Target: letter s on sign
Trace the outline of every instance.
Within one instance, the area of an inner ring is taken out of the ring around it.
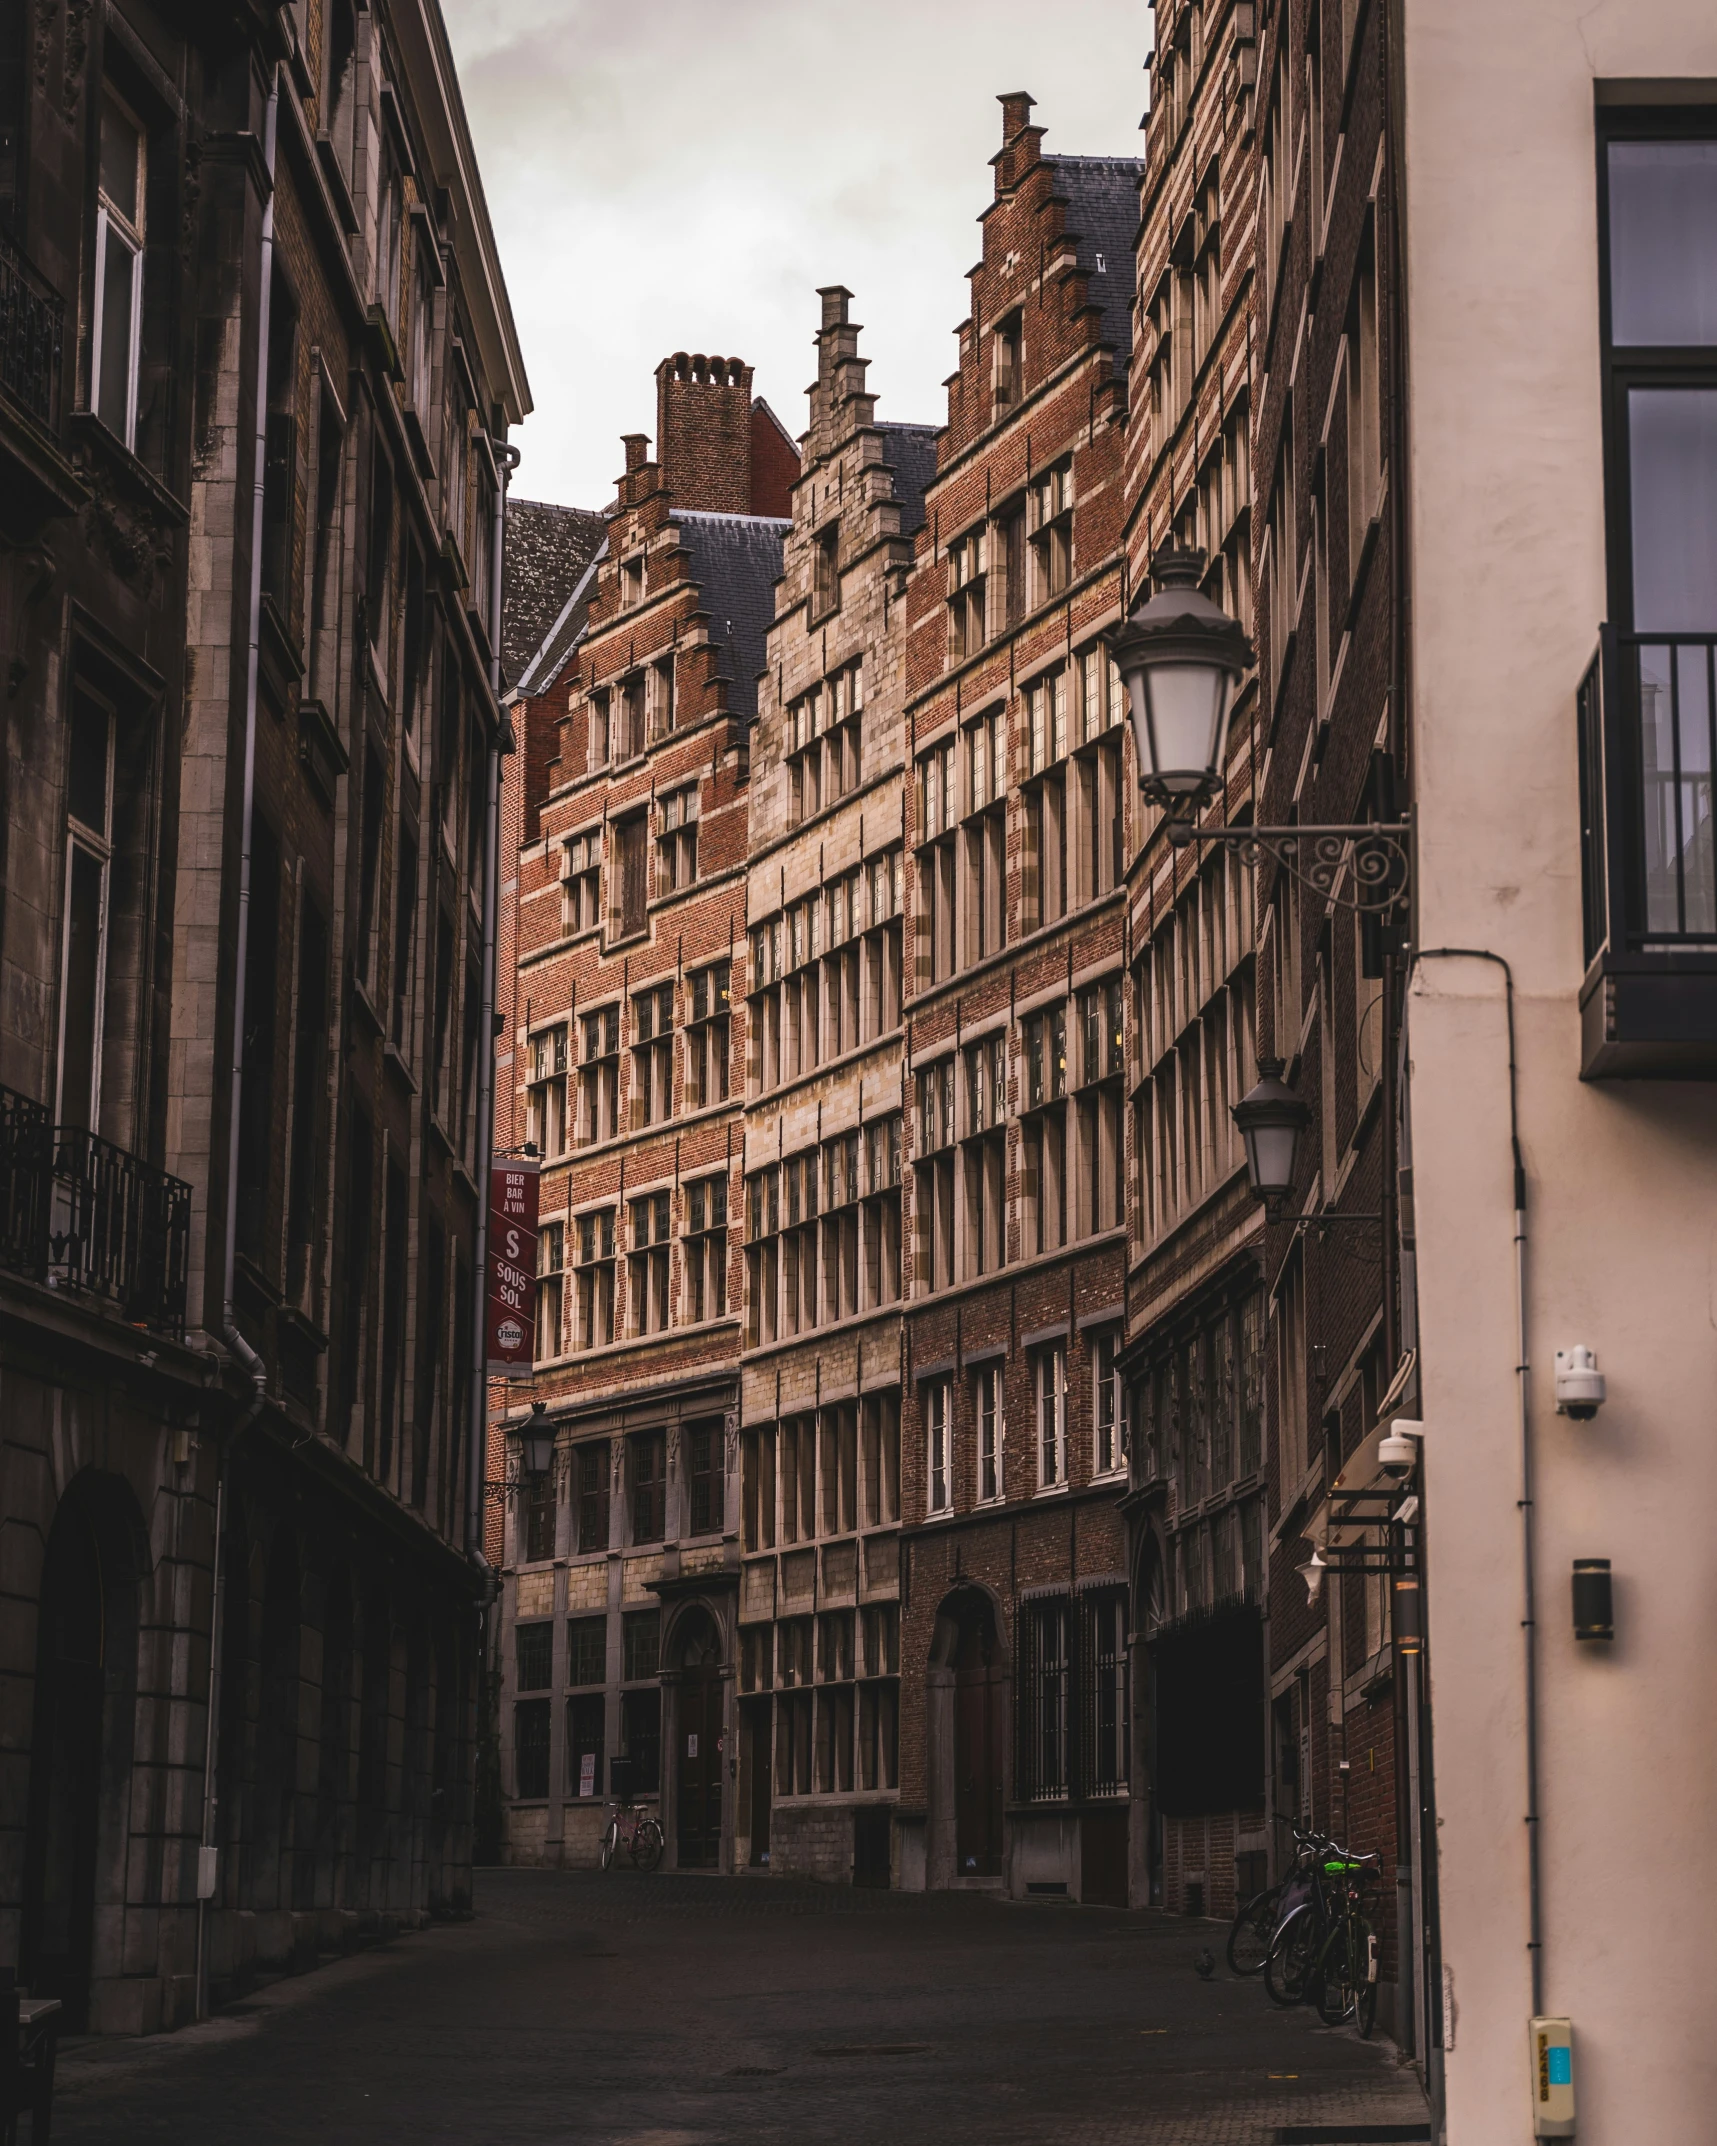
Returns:
[[[510,1227],[507,1232],[507,1257],[514,1260],[518,1259],[520,1252],[520,1231],[515,1227]]]

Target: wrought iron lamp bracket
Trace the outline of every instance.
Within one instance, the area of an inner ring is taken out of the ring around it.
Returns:
[[[1387,916],[1406,901],[1409,877],[1408,822],[1336,825],[1204,827],[1189,816],[1171,816],[1168,825],[1169,840],[1176,848],[1193,843],[1220,843],[1234,850],[1244,862],[1255,867],[1265,858],[1319,896],[1357,913]]]

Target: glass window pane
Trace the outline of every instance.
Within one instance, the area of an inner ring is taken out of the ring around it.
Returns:
[[[138,181],[140,134],[136,125],[111,98],[104,99],[101,122],[99,183],[102,191],[113,205],[135,228],[139,223]]]
[[[1633,624],[1636,631],[1677,633],[1717,631],[1717,388],[1634,388],[1628,396],[1633,570]]]
[[[67,804],[69,813],[90,831],[106,839],[108,832],[109,759],[111,718],[107,710],[80,691],[72,700],[67,775]]]
[[[74,845],[71,853],[60,1116],[63,1124],[94,1130],[95,1088],[100,1017],[100,991],[106,867],[82,846]]]
[[[1684,346],[1717,344],[1717,142],[1709,141],[1612,142],[1609,151],[1611,341],[1621,346]]]
[[[132,349],[136,254],[111,221],[104,218],[103,274],[101,343],[97,358],[97,414],[114,435],[130,446]]]

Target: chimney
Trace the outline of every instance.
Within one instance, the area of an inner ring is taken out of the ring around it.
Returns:
[[[625,470],[629,474],[643,466],[647,459],[648,436],[640,432],[621,436],[625,452]]]
[[[752,369],[739,359],[678,352],[657,367],[657,459],[663,485],[677,507],[711,512],[742,514],[751,512]]]
[[[1029,125],[1034,99],[1026,91],[1001,94],[998,100],[1003,108],[1003,128],[1002,147],[1007,149]]]

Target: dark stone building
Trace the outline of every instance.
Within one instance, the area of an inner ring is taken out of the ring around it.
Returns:
[[[497,760],[500,497],[526,387],[438,7],[328,1],[171,14],[120,3],[11,11],[0,48],[0,629],[7,661],[0,929],[0,1385],[4,1386],[0,1958],[79,2026],[137,2032],[181,2023],[215,1990],[467,1901],[477,1594],[470,1430]]]

